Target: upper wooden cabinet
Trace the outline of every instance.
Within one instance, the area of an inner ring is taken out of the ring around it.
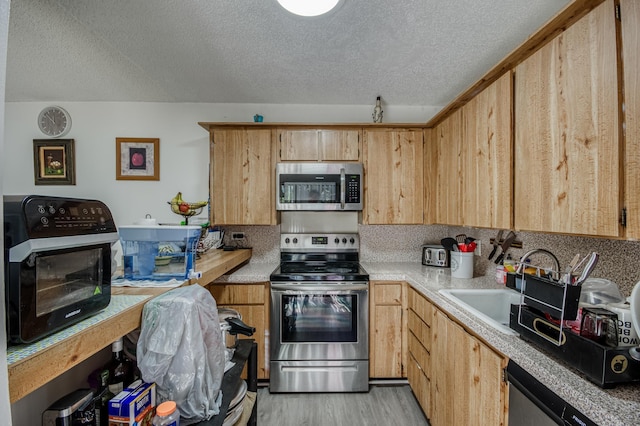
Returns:
[[[640,238],[640,2],[636,0],[621,0],[620,5],[623,75],[624,97],[625,108],[624,115],[626,145],[625,168],[627,174],[626,178],[627,238],[634,239]]]
[[[435,178],[435,222],[440,224],[463,225],[463,215],[464,163],[462,125],[462,109],[458,109],[434,128],[431,134],[433,139],[430,143],[435,145],[436,156],[436,176],[426,176],[426,180]]]
[[[464,154],[462,173],[462,225],[474,227],[505,228],[510,229],[512,225],[512,205],[511,201],[513,176],[512,109],[512,73],[508,72],[462,107],[463,134],[461,150]]]
[[[435,151],[436,159],[435,174],[425,174],[425,186],[435,193],[435,200],[428,201],[435,207],[435,214],[427,214],[431,221],[442,224],[495,228],[511,228],[512,205],[511,201],[513,176],[512,109],[512,73],[508,72],[499,79],[441,122],[430,132],[431,140],[426,140],[430,147],[424,150],[428,153]],[[429,158],[425,158],[425,168],[430,165]]]
[[[211,129],[210,189],[211,195],[211,223],[217,225],[269,225],[276,224],[276,215],[274,203],[274,187],[275,163],[270,129],[234,128]]]
[[[423,174],[424,159],[423,154],[423,132],[422,128],[410,129],[378,128],[364,128],[363,160],[365,171],[365,204],[363,214],[363,223],[370,224],[422,224],[424,203]]]
[[[621,204],[621,167],[616,29],[613,0],[607,0],[516,67],[515,74],[515,228],[525,230],[618,237],[622,233],[618,221]],[[631,55],[637,57],[637,48]]]
[[[360,157],[360,151],[361,129],[312,129],[307,128],[303,129],[278,129],[279,161],[358,161]]]

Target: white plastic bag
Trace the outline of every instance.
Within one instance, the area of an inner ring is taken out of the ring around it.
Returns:
[[[193,285],[172,290],[147,302],[143,308],[141,331],[137,346],[138,367],[145,382],[156,382],[159,403],[169,399],[175,401],[181,414],[183,424],[206,420],[219,413],[219,408],[222,397],[220,390],[225,366],[225,344],[222,339],[216,303],[210,293],[199,285]]]

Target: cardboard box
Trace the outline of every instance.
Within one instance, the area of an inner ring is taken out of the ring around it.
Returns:
[[[109,426],[121,426],[125,425],[132,426],[151,426],[156,406],[156,388],[155,383],[146,383],[140,382],[139,386],[130,386],[121,392],[109,401],[108,413],[109,415]]]

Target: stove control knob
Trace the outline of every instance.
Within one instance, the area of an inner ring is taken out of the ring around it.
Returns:
[[[350,239],[350,243],[353,244],[355,243],[355,240],[352,236]]]
[[[296,244],[298,243],[298,239],[297,238],[293,238],[293,243]]]
[[[288,244],[290,243],[290,240],[287,236],[285,239],[285,243]]]
[[[334,244],[339,244],[340,240],[339,238],[335,238],[334,242],[336,243]]]
[[[342,241],[343,244],[346,244],[347,243],[347,239],[345,238],[343,238]]]

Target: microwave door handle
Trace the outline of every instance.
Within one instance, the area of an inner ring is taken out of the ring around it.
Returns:
[[[346,186],[345,169],[341,167],[340,174],[340,195],[341,209],[345,209]]]

